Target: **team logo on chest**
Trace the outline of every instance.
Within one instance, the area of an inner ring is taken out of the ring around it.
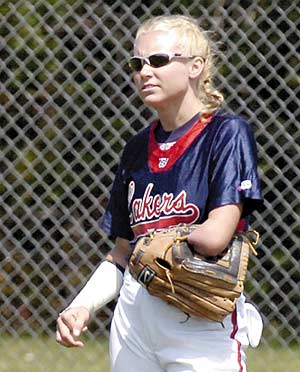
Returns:
[[[135,185],[134,181],[131,181],[128,186],[128,204],[129,206],[131,202],[135,192]]]
[[[147,231],[148,228],[165,225],[165,227],[181,223],[192,223],[198,219],[200,214],[198,207],[194,204],[187,202],[187,193],[183,190],[175,195],[172,193],[165,192],[161,194],[156,194],[152,195],[152,191],[154,186],[153,182],[148,184],[141,198],[138,198],[137,195],[133,195],[135,188],[134,180],[130,184],[129,191],[131,203],[129,203],[130,215],[130,223],[134,231],[139,232]]]
[[[166,167],[167,164],[169,160],[169,158],[163,157],[164,158],[159,158],[158,168],[159,167],[161,169],[165,167]]]

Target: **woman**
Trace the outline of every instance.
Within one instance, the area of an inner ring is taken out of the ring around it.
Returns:
[[[213,87],[214,57],[214,47],[207,35],[192,18],[177,15],[156,17],[144,23],[138,30],[134,46],[134,55],[129,62],[138,92],[144,103],[157,112],[158,120],[132,138],[125,148],[114,184],[109,205],[103,219],[103,228],[115,241],[115,246],[68,308],[57,319],[57,341],[66,346],[84,346],[78,338],[86,328],[90,318],[94,312],[119,295],[111,326],[110,343],[111,371],[118,372],[127,369],[131,372],[228,371],[246,371],[245,350],[250,343],[255,347],[259,342],[262,325],[260,316],[251,304],[246,304],[244,296],[239,297],[235,311],[221,323],[190,317],[165,303],[159,298],[152,296],[132,278],[127,268],[128,259],[136,240],[150,229],[159,229],[183,223],[201,225],[187,237],[189,242],[201,255],[213,256],[221,253],[228,244],[236,230],[246,227],[246,218],[261,203],[261,193],[258,179],[255,141],[248,125],[241,117],[229,114],[220,108],[224,97]]]

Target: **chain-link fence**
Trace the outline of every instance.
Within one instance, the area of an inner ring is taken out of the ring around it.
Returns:
[[[107,363],[107,339],[113,303],[100,312],[92,323],[87,348],[82,351],[67,350],[55,344],[54,338],[56,314],[71,300],[112,244],[103,234],[99,226],[121,151],[126,141],[155,116],[138,99],[126,63],[131,51],[134,34],[141,21],[151,15],[180,13],[195,16],[204,27],[213,31],[221,49],[217,82],[225,96],[227,108],[246,117],[253,127],[258,143],[260,172],[265,196],[265,210],[255,214],[251,224],[263,235],[258,257],[252,259],[246,296],[261,310],[264,317],[265,329],[261,346],[264,357],[257,359],[256,371],[300,371],[300,322],[299,317],[300,285],[300,190],[299,57],[300,53],[299,30],[299,0],[251,1],[205,0],[183,1],[15,0],[0,2],[1,26],[1,69],[0,208],[1,269],[0,274],[0,323],[0,371],[81,371],[84,364],[87,371],[108,370]],[[275,362],[271,368],[267,355]]]

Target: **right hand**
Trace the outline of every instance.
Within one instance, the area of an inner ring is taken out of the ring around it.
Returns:
[[[83,347],[84,343],[79,340],[80,335],[88,329],[87,326],[90,318],[90,314],[87,308],[83,307],[75,307],[67,310],[60,314],[57,320],[56,341],[62,345],[68,347]]]

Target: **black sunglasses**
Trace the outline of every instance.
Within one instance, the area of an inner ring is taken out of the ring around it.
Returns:
[[[170,63],[172,59],[177,58],[182,58],[191,59],[195,57],[196,56],[182,56],[181,54],[175,53],[157,53],[151,55],[147,57],[134,56],[130,58],[128,63],[131,70],[137,72],[141,71],[145,63],[151,66],[152,67],[157,68],[165,66]]]

